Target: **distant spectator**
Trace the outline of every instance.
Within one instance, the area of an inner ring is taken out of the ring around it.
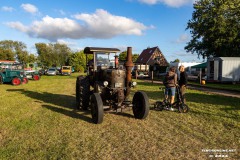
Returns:
[[[181,93],[184,103],[186,103],[185,93],[186,91],[186,87],[188,82],[187,78],[188,80],[188,76],[186,72],[185,73],[185,68],[182,64],[179,68],[180,74],[179,84]]]

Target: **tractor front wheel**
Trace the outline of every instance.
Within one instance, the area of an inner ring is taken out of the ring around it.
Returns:
[[[133,105],[133,113],[135,118],[140,119],[145,119],[147,116],[149,112],[149,100],[145,92],[139,91],[135,93],[133,99],[132,103]]]
[[[92,93],[91,100],[91,111],[92,119],[93,123],[98,124],[102,123],[103,119],[103,103],[101,97],[99,93],[94,93],[93,95]]]
[[[15,85],[16,86],[21,84],[21,82],[20,78],[16,78],[18,77],[12,79],[12,85]]]
[[[33,75],[33,80],[35,80],[36,81],[40,79],[40,76],[38,75]]]

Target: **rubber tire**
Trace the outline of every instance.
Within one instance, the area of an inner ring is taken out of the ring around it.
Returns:
[[[99,93],[93,93],[91,97],[91,111],[92,119],[93,123],[98,124],[102,123],[103,121],[103,104],[102,99]]]
[[[188,105],[187,105],[183,103],[179,105],[178,109],[180,113],[186,113],[190,110],[189,109]]]
[[[16,77],[12,79],[12,85],[16,86],[21,84],[21,79]]]
[[[33,80],[35,80],[36,81],[40,79],[40,76],[38,75],[33,75]]]
[[[28,79],[25,77],[24,76],[22,84],[27,84],[28,83]]]
[[[90,88],[89,77],[87,76],[88,77],[83,76],[79,76],[78,78],[77,76],[76,85],[76,108],[78,109],[82,108],[83,110],[87,110],[89,106],[90,96]]]
[[[0,85],[3,84],[3,79],[1,75],[0,76]]]
[[[148,97],[145,92],[139,91],[135,93],[133,99],[132,103],[133,105],[133,113],[135,118],[140,119],[144,119],[148,116],[149,110],[149,101]]]

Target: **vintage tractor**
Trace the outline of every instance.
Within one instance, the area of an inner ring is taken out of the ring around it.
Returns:
[[[131,75],[131,71],[133,66],[132,57],[132,48],[128,46],[127,53],[127,59],[124,65],[118,65],[118,56],[115,54],[121,50],[114,48],[108,48],[86,47],[84,50],[88,62],[87,67],[87,76],[81,76],[77,77],[76,84],[76,98],[77,108],[80,109],[86,110],[89,108],[91,109],[92,121],[97,124],[102,123],[104,111],[121,111],[127,107],[132,107],[133,111],[134,117],[138,119],[142,119],[146,118],[149,112],[149,102],[148,97],[144,91],[138,91],[134,94],[132,102],[128,98],[131,88],[135,86],[137,82],[132,82]],[[88,57],[89,53],[93,55],[93,59],[90,61],[88,61]]]
[[[32,79],[32,80],[36,81],[40,80],[41,77],[38,71],[32,70],[25,70],[25,74],[28,79]]]
[[[3,67],[1,67],[0,72],[0,84],[7,83],[11,83],[13,85],[17,85],[24,84],[28,83],[28,80],[25,74],[24,75],[23,65],[21,64],[9,64],[8,63],[7,68]]]

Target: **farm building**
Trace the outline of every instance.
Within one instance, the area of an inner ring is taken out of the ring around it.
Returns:
[[[148,68],[154,71],[165,71],[167,67],[169,64],[168,62],[159,48],[160,47],[154,47],[152,48],[148,48],[143,50],[142,52],[139,56],[135,63],[137,65],[144,65],[149,66],[145,68]]]
[[[228,82],[239,82],[240,80],[240,57],[215,57],[213,58],[209,58],[207,62],[207,80],[209,81]]]

